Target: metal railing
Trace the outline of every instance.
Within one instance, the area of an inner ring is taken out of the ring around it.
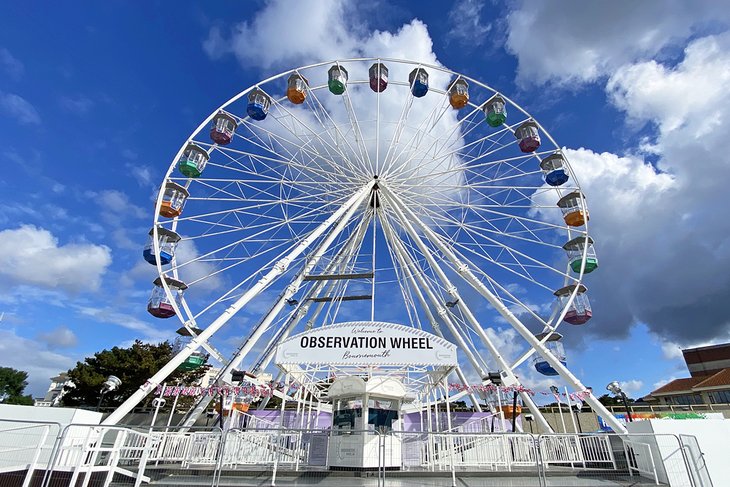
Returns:
[[[278,476],[284,476],[300,485],[315,485],[330,475],[356,475],[383,486],[387,478],[409,475],[413,478],[448,475],[454,484],[461,475],[478,476],[510,475],[510,484],[541,487],[561,485],[566,476],[612,480],[618,485],[628,484],[638,477],[647,483],[687,487],[713,487],[699,445],[694,437],[669,435],[559,434],[495,433],[317,430],[283,428],[209,429],[136,429],[122,426],[70,425],[63,428],[55,423],[32,423],[0,421],[0,485],[12,477],[13,485],[49,487],[55,485],[133,485],[160,483],[170,485],[219,485],[224,477],[235,476],[236,485],[275,484]]]
[[[697,412],[708,412],[712,411],[717,412],[730,411],[730,404],[699,404],[687,405],[655,404],[657,405],[631,403],[630,408],[632,412],[637,413],[670,412],[676,413]],[[560,413],[561,407],[563,412],[568,411],[567,403],[560,406],[539,406],[540,411],[551,413]],[[611,413],[626,413],[626,408],[622,405],[604,405]],[[589,410],[584,410],[581,412],[589,412]]]
[[[635,470],[639,475],[643,474],[651,478],[652,476],[657,486],[659,483],[656,465],[650,444],[632,440],[624,440],[623,445],[629,470],[632,475]]]

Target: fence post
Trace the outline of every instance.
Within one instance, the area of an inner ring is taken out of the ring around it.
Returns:
[[[43,425],[43,432],[35,450],[33,457],[29,465],[22,487],[28,487],[36,467],[36,464],[40,455],[41,450],[45,442],[48,435],[50,429],[50,425]]]
[[[633,477],[631,458],[629,454],[629,450],[627,450],[631,447],[627,447],[627,441],[631,441],[629,440],[622,440],[622,445],[623,447],[629,473],[630,476]]]
[[[378,487],[385,487],[385,473],[386,453],[385,436],[382,431],[375,430],[375,432],[378,436]]]
[[[222,472],[226,447],[229,433],[231,429],[225,430],[227,431],[220,430],[220,443],[217,454],[216,463],[213,476],[213,487],[217,487],[219,485],[220,479]]]
[[[535,454],[535,459],[536,467],[538,475],[538,482],[540,487],[544,487],[547,485],[546,472],[545,465],[542,459],[541,445],[541,441],[542,433],[536,439],[533,435],[532,438],[533,447]]]
[[[69,485],[75,486],[78,479],[79,471],[84,461],[85,461],[86,447],[88,444],[91,433],[91,428],[87,426],[87,432],[86,437],[80,447],[79,457],[77,462],[73,469],[73,471]]]
[[[615,458],[609,436],[605,436],[605,438],[604,438],[611,462],[614,470],[617,470],[617,466]]]
[[[50,454],[43,479],[41,483],[41,487],[47,487],[51,479],[53,471],[57,458],[61,451],[61,447],[66,436],[70,424],[63,428],[62,429],[59,423],[59,431]]]
[[[136,476],[134,487],[140,487],[143,479],[146,466],[151,451],[154,446],[154,442],[153,437],[151,432],[145,436],[144,441],[144,446],[142,454],[140,458],[138,469],[137,478]],[[108,487],[108,483],[105,483],[104,487]],[[112,477],[113,480],[113,474]]]
[[[693,469],[690,463],[685,450],[685,446],[679,437],[679,436],[673,434],[673,435],[677,441],[679,448],[681,452],[690,483],[692,487],[696,487],[695,479],[695,475],[698,474],[697,468]]]
[[[654,475],[655,485],[659,485],[658,477],[657,472],[656,466],[651,448],[647,448],[647,452],[648,451],[651,464]],[[690,479],[691,479],[691,475],[690,474]],[[692,482],[691,480],[689,481]]]

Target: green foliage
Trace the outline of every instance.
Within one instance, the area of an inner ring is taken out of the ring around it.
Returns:
[[[33,406],[35,401],[33,399],[31,395],[23,395],[19,396],[15,396],[9,397],[3,402],[4,404],[21,405]]]
[[[62,404],[69,407],[96,407],[100,397],[102,386],[110,374],[116,376],[123,382],[118,389],[104,395],[102,408],[114,407],[120,404],[130,396],[173,357],[173,349],[169,342],[151,344],[135,341],[131,347],[127,348],[116,347],[98,352],[92,357],[88,357],[82,362],[78,362],[74,368],[68,371],[68,377],[74,383],[73,387],[66,386],[64,395],[61,400]],[[185,384],[192,384],[205,374],[207,367],[203,367],[191,372],[176,371],[167,378],[168,384],[180,383]],[[149,402],[154,396],[154,392],[145,400]]]
[[[0,367],[0,402],[5,404],[28,405],[33,405],[33,398],[29,395],[23,395],[25,388],[28,384],[27,381],[28,373],[24,371],[20,371],[9,367]]]
[[[598,397],[598,401],[605,406],[625,406],[621,397],[607,394],[603,394],[602,396]],[[632,404],[636,401],[631,398],[627,398],[627,403]]]

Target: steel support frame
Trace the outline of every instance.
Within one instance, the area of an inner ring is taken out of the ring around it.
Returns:
[[[577,377],[552,354],[508,308],[502,301],[490,291],[482,281],[478,279],[470,269],[442,239],[405,205],[400,202],[397,197],[390,192],[385,184],[380,184],[381,191],[397,204],[402,211],[408,225],[412,228],[410,221],[414,222],[427,239],[448,259],[459,274],[468,284],[483,296],[526,341],[544,359],[549,363],[570,386],[579,391],[586,391],[586,388]],[[627,434],[625,426],[612,415],[590,392],[585,399],[595,411],[605,418],[606,422],[618,433]],[[536,417],[543,417],[536,408],[529,407]],[[523,401],[527,395],[523,393]]]
[[[299,256],[334,224],[341,219],[348,220],[356,207],[360,205],[371,192],[375,181],[371,181],[366,184],[351,197],[316,229],[296,246],[288,255],[280,260],[252,287],[208,326],[204,331],[192,340],[164,366],[148,380],[110,415],[103,421],[102,425],[115,425],[122,419],[194,352],[216,332],[222,327],[242,308],[252,299],[269,286],[273,281],[287,270],[291,262]],[[344,218],[346,214],[350,216]]]
[[[464,300],[460,295],[457,287],[453,285],[442,269],[429,248],[417,233],[412,223],[413,221],[420,227],[428,227],[404,204],[383,183],[381,187],[385,197],[390,203],[404,228],[431,266],[449,294],[454,300],[459,302],[463,313],[496,362],[499,369],[506,373],[508,385],[520,384],[514,373],[491,340],[484,329],[466,304]],[[520,393],[523,402],[528,407],[542,427],[544,431],[552,432],[552,428],[542,414],[530,396],[525,392]]]

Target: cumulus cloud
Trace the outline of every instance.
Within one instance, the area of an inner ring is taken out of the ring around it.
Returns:
[[[518,81],[523,84],[553,82],[560,84],[590,82],[610,74],[616,69],[637,60],[660,55],[666,48],[678,46],[709,24],[727,25],[730,20],[730,11],[725,3],[712,0],[688,2],[677,0],[635,2],[627,0],[608,2],[587,2],[579,0],[562,0],[550,2],[523,2],[508,17],[509,31],[506,48],[518,58]]]
[[[723,89],[730,80],[730,34],[703,37],[689,44],[680,63],[672,67],[651,60],[622,66],[608,80],[607,91],[612,102],[628,116],[635,127],[649,125],[655,132],[644,144],[650,146],[654,164],[646,163],[639,152],[622,156],[583,149],[565,151],[587,196],[591,217],[589,225],[600,260],[600,269],[585,279],[595,309],[590,331],[605,337],[623,337],[633,323],[644,322],[661,341],[684,345],[730,338],[730,321],[727,317],[725,302],[730,290],[730,278],[725,271],[730,265],[729,225],[726,213],[726,183],[730,178],[730,169],[722,147],[730,135],[730,93]]]
[[[636,379],[632,379],[627,381],[621,381],[620,384],[621,389],[629,396],[638,392],[643,388],[644,384],[645,383],[641,380]]]
[[[37,125],[41,123],[40,115],[34,106],[24,98],[14,93],[7,93],[0,91],[0,109],[9,116],[15,118],[21,125]]]
[[[18,228],[0,231],[0,274],[3,278],[4,284],[11,287],[23,284],[70,292],[95,291],[100,287],[102,277],[111,263],[111,251],[107,246],[84,243],[71,243],[60,246],[57,238],[48,230],[31,225],[24,225]]]
[[[212,28],[203,46],[205,51],[211,58],[216,59],[227,53],[233,53],[242,64],[252,64],[267,69],[273,66],[292,65],[299,65],[314,61],[347,57],[349,53],[357,49],[357,41],[351,31],[352,24],[347,20],[348,2],[320,2],[316,0],[305,0],[297,3],[296,8],[292,8],[292,4],[285,0],[273,0],[260,10],[250,22],[242,22],[234,26],[229,33],[216,26]],[[307,22],[302,22],[301,12],[306,12]]]
[[[44,333],[39,334],[38,339],[45,344],[49,349],[64,348],[70,348],[76,346],[78,342],[78,338],[72,330],[65,326],[61,326]]]

